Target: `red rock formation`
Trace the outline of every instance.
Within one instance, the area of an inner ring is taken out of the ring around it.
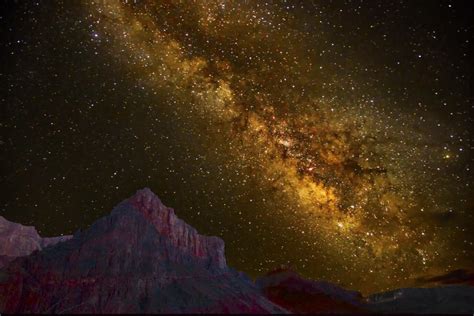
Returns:
[[[84,232],[79,232],[70,240],[14,260],[1,272],[0,285],[0,312],[9,313],[285,313],[286,311],[267,300],[249,279],[226,266],[224,255],[224,242],[218,238],[199,235],[193,228],[177,218],[172,209],[165,207],[149,189],[144,189],[115,207],[110,215],[100,219]]]
[[[148,219],[162,236],[168,236],[171,242],[171,246],[193,256],[201,258],[209,258],[211,265],[216,268],[221,269],[226,268],[226,262],[224,254],[224,241],[219,238],[199,235],[195,229],[176,216],[173,209],[163,205],[160,200],[148,187],[137,192],[128,202],[132,205]]]
[[[293,313],[304,314],[333,313],[366,313],[369,311],[364,307],[361,294],[357,292],[346,290],[333,284],[322,281],[314,281],[305,279],[290,269],[286,268],[280,268],[267,274],[267,275],[257,279],[256,281],[262,292],[269,300]]]
[[[74,237],[41,238],[35,229],[9,222],[0,216],[0,267],[3,261],[5,267],[0,270],[0,313],[288,313],[370,313],[398,312],[415,313],[474,313],[474,287],[466,285],[449,286],[433,288],[409,288],[375,294],[363,299],[359,292],[349,291],[327,282],[306,280],[288,268],[278,269],[257,280],[257,286],[244,274],[227,267],[224,255],[224,242],[219,238],[199,235],[196,230],[177,217],[172,209],[167,207],[148,189],[142,189],[135,195],[116,206],[110,215],[100,219],[85,231],[76,233]],[[457,271],[428,281],[436,282],[462,278],[469,281],[470,274]]]
[[[26,226],[8,221],[4,217],[0,216],[0,268],[12,260],[17,257],[26,256],[37,250],[41,250],[41,249],[72,238],[72,236],[65,236],[42,238],[33,226]]]

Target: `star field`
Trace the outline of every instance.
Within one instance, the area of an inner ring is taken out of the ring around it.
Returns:
[[[34,225],[45,235],[65,234],[87,226],[141,187],[149,186],[168,206],[175,208],[179,216],[205,234],[222,236],[226,243],[226,255],[230,265],[255,276],[287,263],[307,278],[325,279],[366,293],[413,284],[416,278],[473,266],[473,258],[472,124],[470,7],[467,2],[432,1],[420,2],[396,1],[373,2],[355,1],[126,1],[112,0],[80,3],[66,1],[5,4],[2,13],[2,106],[2,214],[10,220]]]

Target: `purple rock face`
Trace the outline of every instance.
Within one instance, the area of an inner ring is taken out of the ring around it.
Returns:
[[[17,257],[26,256],[37,250],[40,250],[44,248],[69,239],[73,236],[66,236],[43,238],[39,235],[35,228],[31,226],[26,226],[8,221],[4,217],[0,216],[0,268]]]
[[[249,280],[226,266],[223,241],[218,238],[199,235],[196,230],[176,217],[173,210],[164,206],[149,189],[144,189],[115,207],[110,215],[98,220],[88,229],[75,235],[72,239],[33,253],[27,257],[18,258],[9,264],[0,274],[0,311],[7,313],[219,313],[285,313],[286,311],[267,300]]]
[[[139,211],[156,229],[161,236],[168,236],[171,248],[177,252],[196,258],[195,260],[205,262],[210,268],[217,269],[226,269],[226,262],[224,254],[224,241],[219,238],[199,235],[195,229],[176,216],[173,209],[164,206],[156,195],[150,189],[146,188],[138,191],[136,195],[123,203],[128,203],[132,207]]]

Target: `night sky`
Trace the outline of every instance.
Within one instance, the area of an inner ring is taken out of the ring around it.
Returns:
[[[173,1],[6,1],[2,1],[0,18],[1,46],[1,215],[12,221],[36,226],[43,236],[69,234],[108,214],[115,205],[142,187],[150,187],[177,215],[206,235],[217,235],[225,239],[228,264],[254,277],[287,263],[306,278],[325,279],[365,293],[415,284],[414,279],[474,266],[474,218],[472,114],[472,8],[469,1],[231,1],[227,0]]]

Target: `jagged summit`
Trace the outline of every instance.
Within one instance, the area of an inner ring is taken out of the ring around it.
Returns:
[[[224,254],[224,241],[217,237],[200,235],[196,229],[177,217],[173,209],[164,205],[156,194],[153,193],[149,188],[145,187],[124,202],[130,204],[133,208],[139,212],[154,226],[161,236],[165,236],[169,238],[173,247],[179,249],[199,258],[209,257],[212,267],[222,269],[226,269],[226,262]]]
[[[159,198],[150,188],[146,187],[142,188],[144,189],[139,189],[135,194],[128,199],[129,200],[135,202],[139,206],[144,209],[151,212],[152,211],[158,212],[162,209],[167,208],[167,207],[163,205],[163,204]]]

